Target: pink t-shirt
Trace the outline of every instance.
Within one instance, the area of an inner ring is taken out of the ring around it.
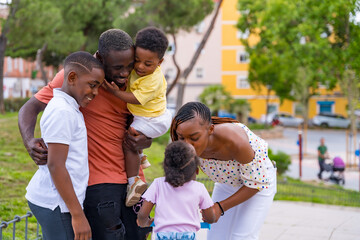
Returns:
[[[195,181],[190,181],[179,187],[174,187],[165,181],[165,177],[159,177],[161,178],[156,178],[147,190],[142,197],[146,200],[155,204],[156,204],[155,211],[155,217],[154,224],[155,222],[154,232],[197,232],[200,228],[200,223],[201,219],[199,213],[199,209],[206,209],[212,206],[213,202],[203,183]]]

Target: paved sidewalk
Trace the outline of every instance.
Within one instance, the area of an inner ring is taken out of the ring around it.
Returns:
[[[262,228],[260,236],[260,240],[343,240],[360,240],[360,229],[359,225],[360,221],[360,208],[345,207],[328,205],[317,204],[298,202],[278,201],[274,201],[269,213]]]
[[[299,202],[279,201],[274,201],[267,217],[261,231],[259,240],[360,240],[360,229],[359,225],[360,221],[360,208],[345,207],[329,205],[316,204]],[[207,230],[202,229],[197,233],[198,240],[206,240]]]

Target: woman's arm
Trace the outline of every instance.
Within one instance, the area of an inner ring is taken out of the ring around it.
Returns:
[[[64,201],[70,212],[72,219],[72,225],[75,235],[75,239],[91,239],[91,229],[80,204],[75,193],[71,180],[70,176],[66,168],[65,164],[67,157],[69,149],[69,145],[54,143],[48,143],[48,167],[53,181],[55,185],[57,190]]]
[[[149,218],[150,214],[151,211],[154,205],[154,204],[148,201],[144,200],[143,204],[137,216],[137,222],[138,226],[143,227],[148,227],[151,225],[154,220],[153,218]]]
[[[226,211],[229,209],[242,203],[249,199],[257,193],[259,191],[256,189],[251,188],[244,186],[239,189],[239,190],[229,197],[219,202],[225,213],[226,215]],[[214,204],[213,208],[214,208],[215,213],[216,217],[216,222],[215,220],[216,223],[221,216],[222,212],[218,204]]]

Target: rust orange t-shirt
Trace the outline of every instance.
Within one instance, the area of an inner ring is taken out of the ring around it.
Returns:
[[[88,105],[86,108],[80,108],[84,116],[88,137],[89,171],[90,172],[88,186],[103,183],[112,183],[127,184],[127,179],[125,168],[125,161],[122,146],[127,124],[127,120],[130,115],[125,102],[108,92],[100,86],[98,94]],[[61,87],[64,80],[64,70],[61,70],[48,85],[42,88],[35,96],[39,101],[47,104],[53,96],[53,89]],[[145,181],[142,170],[140,170],[140,176]]]

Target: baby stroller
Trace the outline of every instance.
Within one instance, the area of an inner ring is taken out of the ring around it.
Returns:
[[[345,172],[345,164],[341,157],[336,156],[332,161],[332,163],[324,163],[325,166],[324,167],[325,171],[331,172],[331,174],[328,180],[333,182],[337,184],[341,184],[344,185],[345,183],[344,170]]]

